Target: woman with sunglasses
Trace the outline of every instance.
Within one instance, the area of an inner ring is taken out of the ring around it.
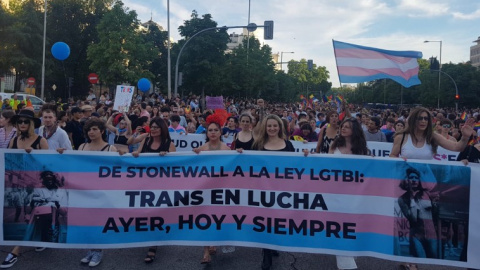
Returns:
[[[159,153],[160,156],[165,156],[169,152],[175,152],[176,148],[170,137],[166,123],[161,117],[155,117],[150,120],[149,133],[145,139],[141,142],[139,147],[136,151],[132,152],[132,156],[138,157],[140,153]],[[157,250],[157,247],[153,246],[148,249],[146,257],[144,258],[144,262],[148,264],[152,263],[155,259]],[[146,136],[142,134],[141,137]]]
[[[33,111],[26,109],[20,111],[17,115],[13,115],[10,119],[10,121],[17,131],[15,136],[10,140],[8,148],[11,149],[25,149],[26,153],[30,153],[32,149],[43,150],[48,150],[48,143],[46,139],[40,136],[35,134],[34,129],[39,128],[41,123],[40,119],[36,118]],[[14,265],[17,261],[21,250],[21,246],[15,246],[12,250],[7,256],[0,266],[0,268],[9,268]],[[43,247],[39,247],[35,250],[40,251],[44,249]]]
[[[457,141],[454,137],[450,135],[450,131],[451,131],[453,126],[452,122],[448,119],[444,118],[446,119],[441,120],[440,123],[440,134],[448,140],[456,142]]]
[[[11,119],[12,124],[15,125],[17,131],[16,135],[10,142],[8,148],[13,149],[25,149],[28,153],[33,149],[41,149],[48,150],[48,143],[46,139],[36,134],[35,133],[35,129],[40,127],[41,123],[40,119],[34,117],[34,112],[30,110],[26,109],[20,111],[18,115],[13,116]]]
[[[407,159],[432,159],[434,154],[436,154],[438,146],[440,146],[448,150],[458,152],[463,151],[467,144],[470,137],[474,132],[473,127],[474,119],[470,118],[462,129],[462,139],[458,142],[449,140],[442,136],[441,134],[434,132],[432,119],[432,115],[426,108],[420,107],[416,107],[409,115],[405,129],[396,133],[393,146],[389,157],[401,157]]]
[[[434,131],[432,113],[425,108],[421,107],[417,107],[410,112],[405,129],[395,134],[394,143],[391,152],[390,157],[401,157],[405,159],[416,159],[431,160],[436,153],[438,146],[440,146],[448,150],[458,152],[463,151],[466,146],[470,137],[474,132],[473,127],[474,119],[469,119],[462,129],[462,134],[466,135],[458,142],[448,140],[440,134]],[[418,269],[417,264],[403,264],[399,267],[404,270],[414,270]]]

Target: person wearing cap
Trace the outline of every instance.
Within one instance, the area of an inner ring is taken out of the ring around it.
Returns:
[[[87,120],[90,118],[93,111],[93,107],[90,105],[85,105],[81,107],[81,108],[83,112],[83,118]]]
[[[81,144],[85,142],[85,139],[83,131],[83,124],[79,121],[82,119],[83,115],[83,110],[78,107],[73,107],[71,110],[72,118],[67,124],[65,128],[65,130],[67,133],[71,142],[73,149],[78,150],[78,148]]]
[[[10,121],[16,127],[17,131],[16,136],[10,141],[8,149],[25,149],[27,153],[30,153],[32,149],[41,150],[48,150],[48,144],[46,139],[34,133],[35,128],[39,128],[41,123],[40,119],[36,118],[33,111],[26,109],[25,110],[21,110],[18,114],[13,116]],[[18,257],[21,250],[21,246],[15,246],[11,252],[7,256],[0,266],[0,268],[8,268],[14,265],[18,261]],[[45,249],[41,247],[36,250],[42,250]]]

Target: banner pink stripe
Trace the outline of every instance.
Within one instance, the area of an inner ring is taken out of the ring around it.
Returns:
[[[358,67],[340,66],[339,65],[338,70],[339,74],[343,75],[358,76],[370,76],[375,75],[380,73],[401,77],[408,80],[410,78],[416,75],[418,75],[419,68],[418,66],[412,69],[407,70],[403,72],[400,69],[396,68],[371,69],[370,69]]]
[[[406,63],[412,59],[413,58],[394,56],[376,51],[359,49],[335,49],[335,54],[336,58],[343,57],[348,58],[371,59],[388,59],[395,62],[402,64]]]
[[[129,219],[126,217],[162,217],[165,224],[177,224],[179,216],[187,217],[192,214],[194,218],[200,214],[215,215],[219,217],[226,215],[223,224],[234,224],[233,213],[238,213],[238,217],[245,215],[247,216],[243,224],[253,225],[253,217],[266,217],[285,218],[289,217],[296,220],[298,225],[303,220],[334,221],[340,224],[346,222],[351,224],[353,220],[357,220],[356,229],[356,233],[367,232],[377,233],[387,235],[393,235],[394,222],[396,218],[378,215],[334,213],[325,211],[305,211],[248,207],[230,206],[208,206],[208,210],[203,210],[207,207],[198,207],[190,208],[186,207],[166,208],[161,210],[153,208],[145,209],[100,209],[70,208],[68,214],[68,221],[69,225],[84,226],[105,226],[108,218],[113,216],[117,225],[121,226],[119,218]],[[131,223],[135,225],[135,220]],[[266,224],[265,220],[261,223]],[[205,222],[204,218],[201,222]]]
[[[185,190],[208,189],[260,189],[276,191],[284,191],[312,193],[323,193],[391,197],[398,198],[404,191],[399,188],[397,184],[392,186],[391,181],[394,181],[400,184],[400,180],[394,179],[368,178],[362,178],[364,183],[356,182],[343,182],[341,177],[336,181],[310,180],[309,176],[303,175],[301,179],[290,180],[270,178],[271,179],[264,179],[248,177],[234,178],[229,179],[221,178],[145,178],[126,178],[124,173],[121,178],[117,178],[99,179],[97,173],[62,173],[66,180],[63,188],[73,190]],[[444,184],[437,184],[428,182],[421,185],[428,189],[446,190],[460,186]],[[11,188],[11,183],[7,182],[5,186]],[[41,183],[37,182],[36,188],[41,187]],[[37,172],[25,172],[33,175]],[[230,175],[232,172],[225,172]]]

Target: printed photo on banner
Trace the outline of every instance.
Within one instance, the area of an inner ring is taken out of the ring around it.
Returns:
[[[29,166],[29,162],[23,159],[24,155],[5,154],[5,163],[9,164],[8,169],[5,170],[5,191],[3,224],[4,228],[4,241],[9,240],[15,240],[60,243],[66,243],[67,231],[68,191],[64,188],[66,183],[65,177],[49,170],[35,171],[28,171]]]
[[[118,85],[117,84],[113,110],[117,110],[120,112],[128,112],[132,99],[135,88],[134,86]]]
[[[442,166],[431,164],[400,164],[400,170],[405,172],[404,177],[398,188],[399,195],[394,208],[395,220],[395,244],[394,249],[396,255],[459,261],[467,261],[467,255],[470,190],[470,171],[468,167],[452,166]]]

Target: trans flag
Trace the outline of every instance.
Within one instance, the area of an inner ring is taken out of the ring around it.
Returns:
[[[358,83],[387,78],[392,79],[407,88],[411,86],[421,84],[418,77],[419,67],[417,59],[422,57],[422,53],[417,51],[392,51],[341,42],[333,40],[333,44],[339,77],[340,83]]]

